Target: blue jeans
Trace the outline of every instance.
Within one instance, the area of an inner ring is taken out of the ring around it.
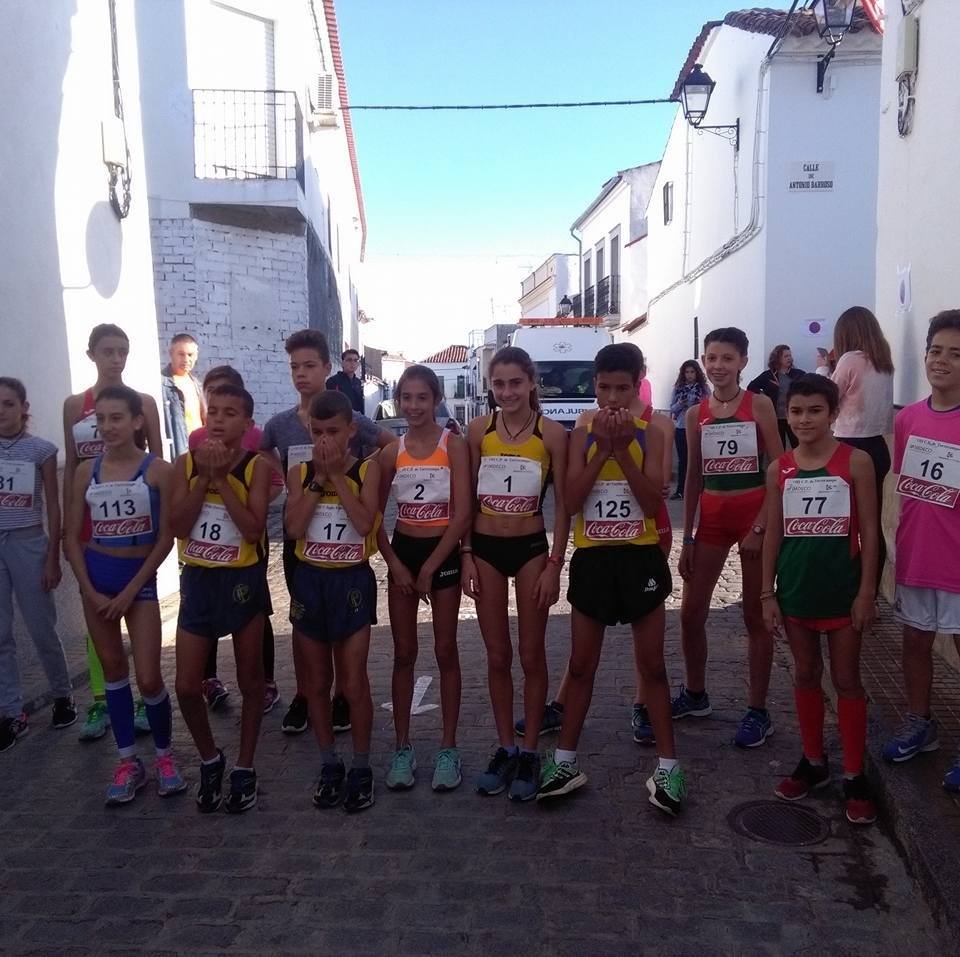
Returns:
[[[49,542],[41,526],[0,532],[0,716],[15,717],[20,715],[23,705],[13,628],[13,601],[15,596],[23,621],[34,644],[54,697],[68,697],[71,693],[69,674],[63,648],[56,629],[57,613],[52,593],[43,591],[42,576]]]

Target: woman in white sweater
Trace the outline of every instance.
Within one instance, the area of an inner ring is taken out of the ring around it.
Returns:
[[[834,333],[834,354],[838,357],[832,379],[837,384],[840,395],[839,415],[833,427],[837,440],[868,452],[873,463],[876,477],[880,557],[879,568],[882,575],[886,552],[881,520],[884,478],[890,469],[891,461],[885,436],[893,431],[893,365],[889,345],[874,314],[868,308],[856,306],[846,309],[837,320]]]

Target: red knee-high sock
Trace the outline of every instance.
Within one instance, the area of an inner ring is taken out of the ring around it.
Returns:
[[[863,768],[863,757],[865,749],[867,724],[867,703],[865,698],[847,698],[839,697],[838,702],[838,721],[843,753],[844,775],[859,775]]]
[[[821,688],[795,688],[795,701],[798,718],[800,734],[804,755],[810,760],[820,761],[823,757],[824,698]]]

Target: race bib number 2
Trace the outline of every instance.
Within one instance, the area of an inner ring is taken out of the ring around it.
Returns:
[[[946,508],[956,507],[960,493],[960,446],[918,436],[911,435],[907,442],[897,487],[899,494]]]
[[[597,541],[628,541],[643,534],[645,517],[639,504],[626,481],[597,481],[586,498],[583,509],[584,533],[586,538]]]
[[[413,522],[424,522],[450,519],[450,472],[448,468],[437,466],[412,466],[397,470],[394,483],[398,507],[398,519]]]
[[[491,512],[510,514],[534,514],[538,508],[541,488],[541,467],[538,461],[517,456],[484,456],[481,461],[478,479],[478,497],[481,507]]]
[[[784,484],[783,503],[784,537],[836,537],[849,535],[850,530],[851,508],[850,487],[844,479],[834,476],[790,478]]]
[[[729,422],[727,423],[714,423],[701,427],[702,474],[706,475],[717,475],[747,473],[755,473],[759,471],[759,461],[757,431],[755,422]]]
[[[36,474],[36,466],[30,462],[8,460],[10,461],[0,461],[0,508],[17,509],[29,509],[33,507],[34,490]]]

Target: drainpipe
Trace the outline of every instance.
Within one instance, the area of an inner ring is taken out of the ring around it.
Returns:
[[[579,292],[581,300],[581,311],[583,311],[583,306],[584,300],[583,296],[584,292],[583,285],[582,260],[582,234],[578,236],[575,231],[576,227],[571,225],[569,232],[572,238],[576,240],[578,244],[578,284],[580,288]]]

